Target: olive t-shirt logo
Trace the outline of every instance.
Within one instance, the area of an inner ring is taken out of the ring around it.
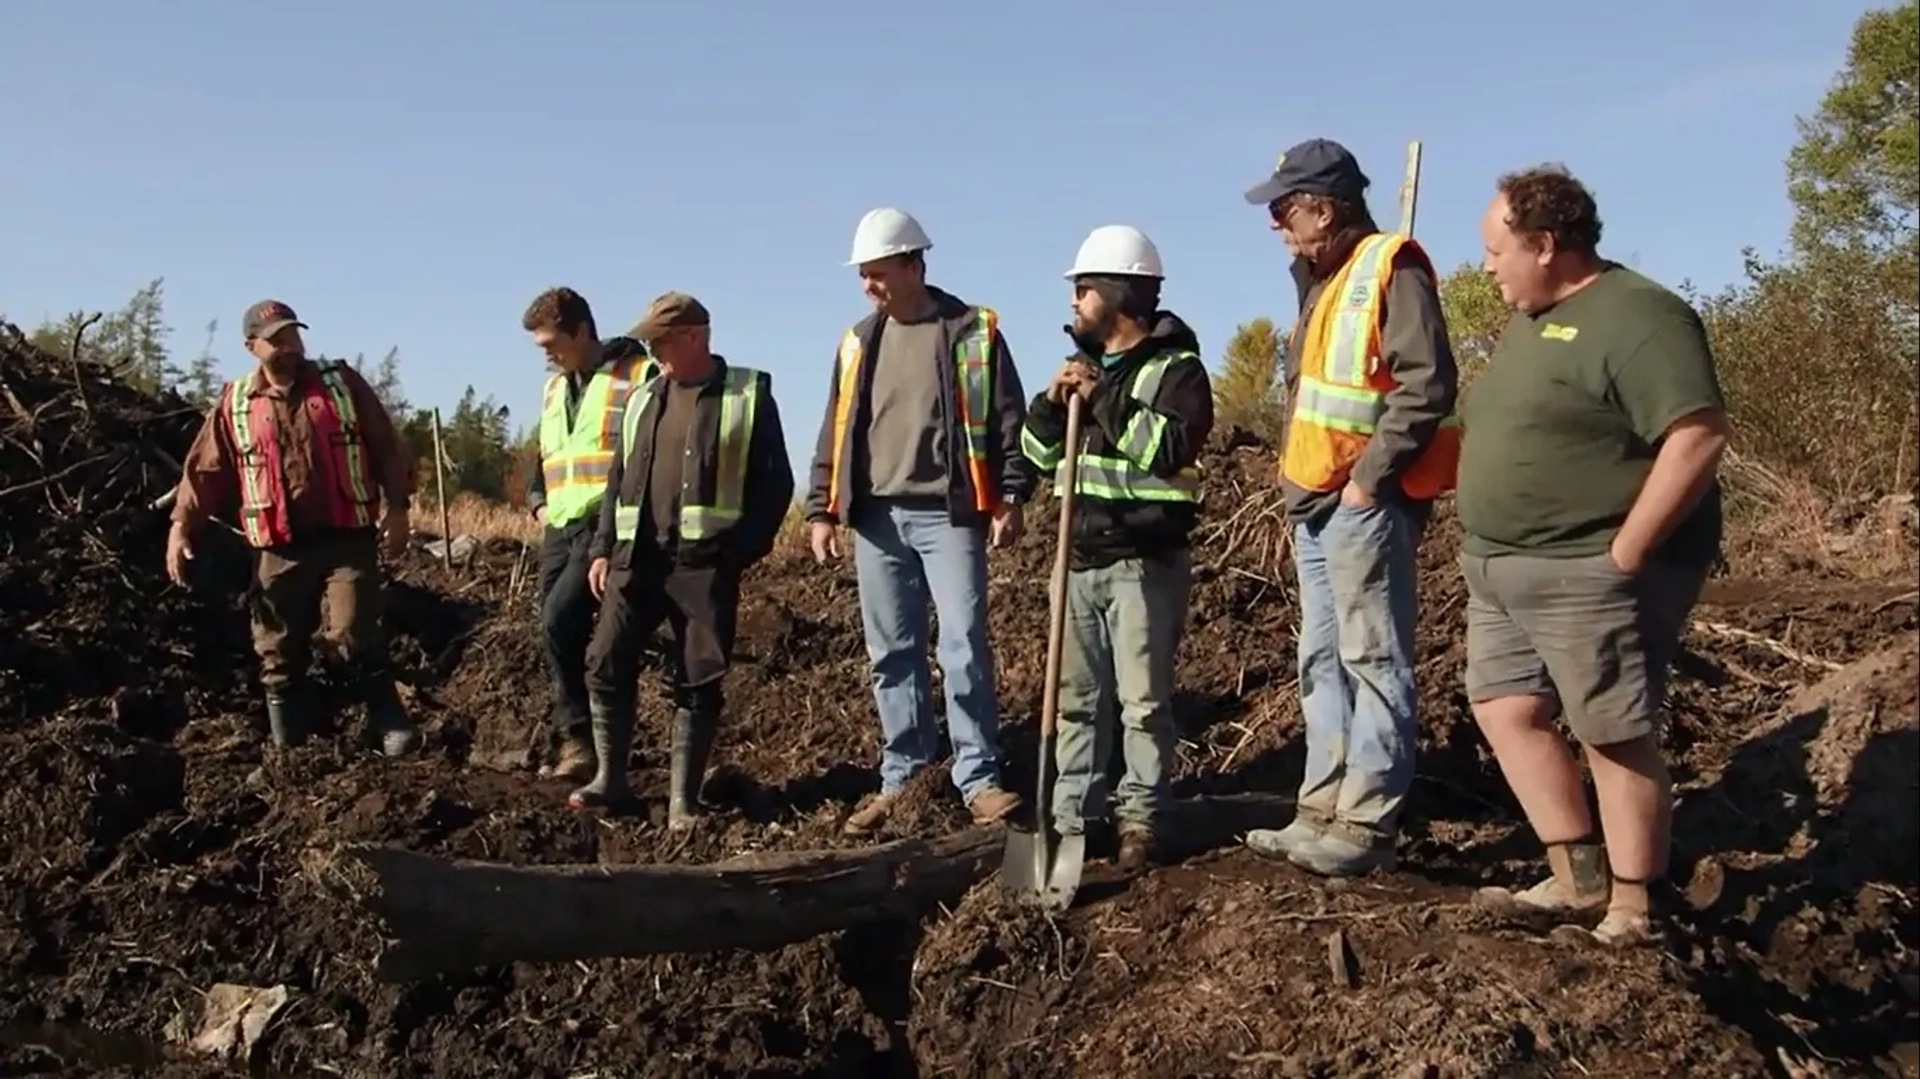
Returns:
[[[1543,339],[1549,339],[1564,342],[1573,342],[1579,333],[1578,327],[1565,326],[1549,322],[1544,325],[1540,334]]]

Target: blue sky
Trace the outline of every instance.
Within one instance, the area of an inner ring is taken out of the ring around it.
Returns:
[[[1066,269],[1084,233],[1101,223],[1133,223],[1157,240],[1169,271],[1165,301],[1195,326],[1211,363],[1238,321],[1292,313],[1281,244],[1240,196],[1290,143],[1316,135],[1346,141],[1373,177],[1376,214],[1390,223],[1407,140],[1425,143],[1418,233],[1443,267],[1478,256],[1477,221],[1497,173],[1542,160],[1564,160],[1597,191],[1610,252],[1665,280],[1718,285],[1738,276],[1742,245],[1777,250],[1788,226],[1781,159],[1843,58],[1860,2],[1625,0],[1609,5],[1380,3],[1360,31],[1341,28],[1331,5],[988,0],[967,6],[731,0],[694,4],[433,0],[242,5],[224,0],[0,0],[0,238],[0,315],[28,324],[80,307],[113,309],[150,278],[163,275],[176,355],[197,353],[211,318],[228,374],[243,369],[238,315],[262,296],[288,300],[311,325],[310,346],[337,356],[399,347],[414,402],[450,406],[468,383],[512,407],[515,424],[532,423],[544,368],[517,321],[527,301],[547,284],[570,283],[593,301],[605,334],[626,329],[653,295],[674,287],[699,295],[715,313],[715,349],[773,374],[798,472],[813,445],[838,332],[867,311],[847,255],[854,223],[872,206],[894,204],[917,215],[932,235],[931,280],[999,311],[1030,393],[1065,355]]]

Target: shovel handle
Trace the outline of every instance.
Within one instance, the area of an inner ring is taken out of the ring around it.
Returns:
[[[1050,620],[1043,687],[1040,733],[1043,739],[1051,739],[1057,724],[1062,661],[1067,613],[1067,585],[1069,572],[1071,533],[1077,481],[1077,463],[1081,440],[1082,398],[1078,392],[1069,392],[1066,427],[1056,493],[1060,499],[1055,556],[1051,580]]]

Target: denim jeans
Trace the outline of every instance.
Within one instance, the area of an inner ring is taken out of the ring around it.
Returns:
[[[1190,552],[1181,549],[1157,558],[1126,559],[1105,567],[1071,572],[1067,584],[1067,628],[1062,660],[1056,749],[1055,827],[1062,835],[1083,834],[1086,822],[1103,819],[1108,809],[1107,767],[1118,716],[1125,768],[1113,812],[1122,829],[1154,830],[1170,798],[1170,772],[1175,763],[1176,743],[1173,708],[1177,653],[1184,628],[1191,577]]]
[[[935,758],[940,733],[933,713],[928,662],[929,600],[939,625],[936,653],[944,677],[947,728],[953,745],[951,779],[966,799],[1000,781],[995,666],[988,636],[986,530],[953,525],[944,505],[864,500],[853,519],[855,568],[875,701],[883,736],[881,771],[882,791],[893,792]]]
[[[1416,555],[1427,514],[1421,509],[1379,502],[1367,507],[1340,506],[1319,525],[1295,524],[1295,562],[1299,579],[1301,620],[1298,636],[1298,675],[1306,737],[1306,767],[1297,802],[1300,817],[1336,828],[1357,844],[1392,842],[1413,777],[1417,727],[1413,645],[1417,608]]]

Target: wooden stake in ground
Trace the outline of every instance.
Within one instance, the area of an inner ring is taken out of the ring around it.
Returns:
[[[1422,155],[1422,144],[1418,139],[1408,143],[1404,178],[1400,190],[1400,232],[1411,237],[1414,231],[1418,186]]]
[[[436,494],[439,506],[442,529],[442,562],[446,569],[451,570],[451,555],[453,538],[450,531],[450,514],[445,492],[445,457],[443,449],[440,411],[437,407],[432,410],[432,439],[435,464]]]

